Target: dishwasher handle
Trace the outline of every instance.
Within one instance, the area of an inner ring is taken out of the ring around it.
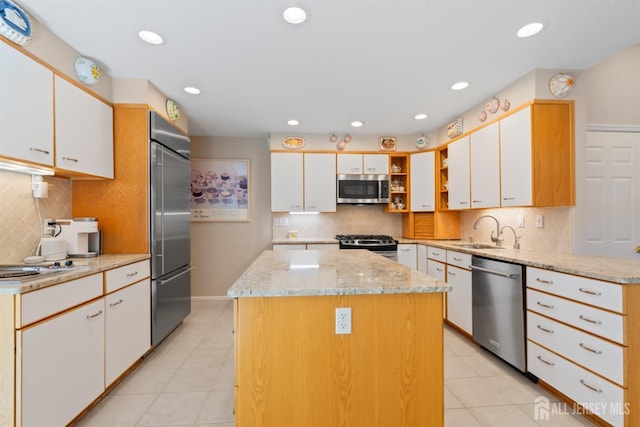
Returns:
[[[493,274],[511,279],[515,279],[520,277],[520,274],[517,274],[507,273],[495,270],[482,267],[474,265],[470,265],[469,268],[473,269],[471,270],[476,270],[488,273]]]

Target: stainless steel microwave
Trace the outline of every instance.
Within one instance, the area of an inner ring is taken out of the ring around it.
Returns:
[[[337,177],[337,204],[384,204],[389,203],[390,198],[389,189],[389,175],[377,174],[339,174]]]

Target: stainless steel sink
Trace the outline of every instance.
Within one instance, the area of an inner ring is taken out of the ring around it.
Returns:
[[[463,243],[459,244],[455,244],[453,245],[461,248],[476,249],[503,249],[503,247],[494,245],[479,243]]]

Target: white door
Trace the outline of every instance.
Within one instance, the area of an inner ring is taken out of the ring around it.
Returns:
[[[298,212],[303,211],[303,153],[271,153],[271,208],[272,212]]]
[[[389,156],[386,154],[363,154],[364,174],[389,174]]]
[[[584,191],[585,199],[576,206],[575,246],[574,252],[588,254],[640,259],[640,254],[634,251],[640,243],[640,133],[612,132],[587,132],[587,140]]]
[[[470,134],[471,192],[471,208],[479,208],[500,207],[500,182],[499,127],[497,122]]]
[[[470,209],[470,165],[469,136],[448,144],[448,171],[449,209],[455,210],[466,209]]]
[[[363,174],[363,154],[337,154],[337,174]]]
[[[332,153],[310,153],[304,155],[304,210],[311,212],[336,212],[336,156]]]
[[[512,206],[531,206],[533,202],[532,177],[532,144],[531,121],[531,107],[528,107],[500,121],[500,152],[501,174],[501,203],[503,207]]]
[[[452,291],[447,293],[447,319],[452,323],[459,327],[471,335],[473,333],[472,322],[472,275],[471,271],[448,265],[447,268],[447,283],[452,285]]]
[[[412,269],[417,270],[417,244],[399,244],[397,250],[397,258],[398,262]]]
[[[411,154],[410,182],[411,184],[411,195],[410,199],[411,207],[411,211],[435,211],[435,155],[433,151]]]

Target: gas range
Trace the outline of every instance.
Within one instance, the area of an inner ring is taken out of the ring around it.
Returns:
[[[397,248],[398,242],[388,235],[337,235],[336,238],[339,242],[339,249],[365,249],[376,252],[389,258],[395,258],[397,255]]]

